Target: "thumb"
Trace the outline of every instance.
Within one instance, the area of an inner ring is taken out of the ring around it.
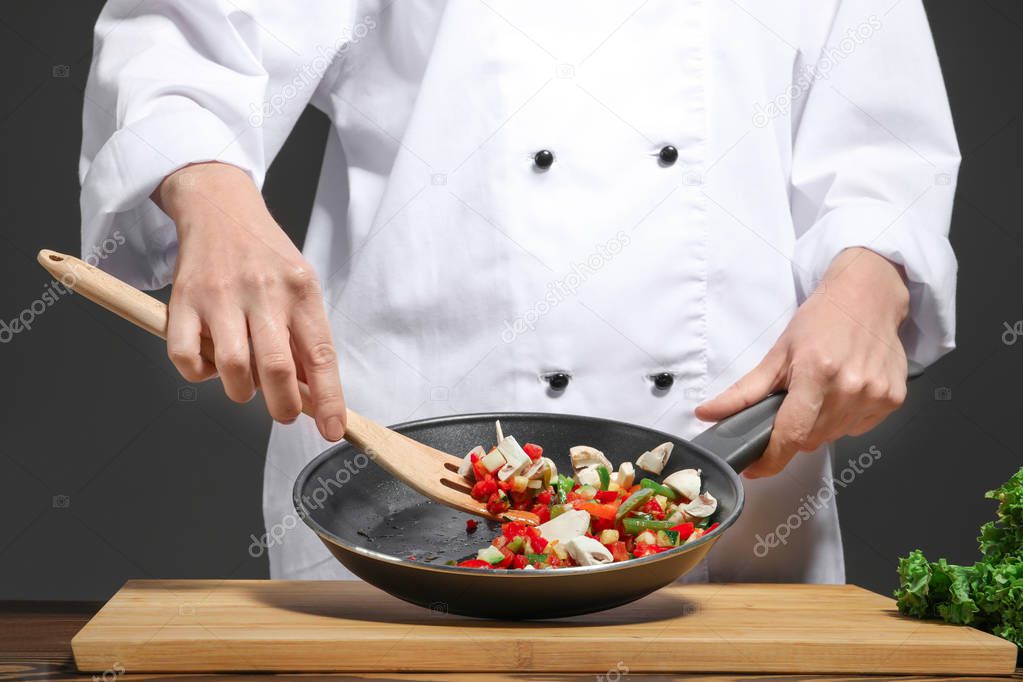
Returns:
[[[760,401],[779,386],[784,368],[784,354],[772,349],[756,367],[716,397],[696,407],[695,416],[702,421],[715,422],[732,415]]]

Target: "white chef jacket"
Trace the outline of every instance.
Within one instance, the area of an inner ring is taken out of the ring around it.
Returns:
[[[177,252],[175,229],[147,197],[164,176],[189,163],[217,160],[245,169],[258,184],[307,103],[320,108],[333,121],[304,252],[322,281],[348,403],[384,424],[453,413],[512,410],[584,414],[621,419],[692,438],[706,427],[692,412],[761,360],[836,254],[847,247],[865,246],[904,266],[912,307],[901,336],[911,359],[926,364],[953,348],[955,261],[947,237],[959,155],[940,73],[921,0],[679,0],[558,2],[321,0],[317,2],[112,0],[99,18],[85,105],[81,167],[84,252],[119,232],[126,242],[103,259],[100,266],[138,286],[161,287],[170,281]],[[835,501],[803,514],[808,495],[831,498],[833,469],[824,451],[800,455],[779,476],[747,482],[747,510],[696,572],[693,579],[840,582],[845,578]],[[289,491],[300,468],[328,445],[304,417],[296,425],[274,425],[266,461],[264,507],[273,577],[322,578],[348,575],[294,515]],[[543,378],[558,370],[571,376],[567,388],[553,391]],[[555,158],[548,170],[537,168],[533,156],[546,148]],[[665,371],[675,378],[671,388],[658,390],[650,378]],[[678,150],[674,164],[659,157],[666,145]]]

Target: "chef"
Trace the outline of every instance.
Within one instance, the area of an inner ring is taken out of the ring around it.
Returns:
[[[275,421],[265,467],[264,509],[266,528],[289,530],[267,538],[274,578],[335,578],[348,576],[312,533],[294,522],[290,486],[305,463],[343,435],[345,403],[385,424],[454,413],[511,410],[584,414],[643,424],[688,438],[775,390],[788,389],[768,451],[747,473],[748,509],[691,579],[843,582],[844,566],[833,482],[849,465],[829,461],[828,442],[872,429],[904,401],[907,358],[927,365],[953,348],[955,261],[947,236],[959,156],[942,80],[921,0],[678,0],[559,2],[319,0],[315,2],[110,0],[95,26],[95,52],[85,96],[81,172],[84,251],[118,235],[124,241],[100,266],[137,285],[155,289],[173,281],[167,347],[173,363],[190,382],[218,375],[229,398],[245,402],[258,382]],[[281,230],[259,193],[267,170],[304,108],[311,103],[332,120],[307,239],[300,251]],[[300,416],[299,380],[313,391],[316,419]],[[215,342],[215,366],[198,356],[201,335]]]

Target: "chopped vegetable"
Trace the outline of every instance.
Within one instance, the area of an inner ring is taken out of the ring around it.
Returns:
[[[691,468],[677,471],[664,478],[663,481],[664,486],[668,487],[675,491],[678,495],[688,500],[692,500],[699,496],[701,489],[701,470]]]
[[[712,520],[718,502],[708,493],[690,498],[669,484],[691,476],[692,469],[676,472],[660,483],[652,479],[636,481],[634,464],[624,461],[616,473],[603,453],[589,446],[577,446],[570,451],[575,477],[559,475],[552,459],[543,456],[543,447],[530,442],[520,447],[514,437],[501,434],[498,425],[499,444],[488,452],[481,447],[474,448],[460,462],[459,471],[472,485],[471,496],[484,503],[491,514],[504,519],[500,534],[474,556],[450,564],[468,568],[531,570],[579,566],[596,566],[656,554],[694,541],[717,527]],[[649,458],[663,463],[671,453],[672,443],[664,443],[641,456],[640,466],[650,465]],[[529,511],[538,516],[540,525],[530,526],[502,515],[510,509]],[[466,521],[467,534],[479,529],[477,520]]]
[[[670,442],[666,442],[659,445],[655,448],[642,454],[636,461],[636,466],[652,473],[656,475],[660,475],[672,452],[674,444]]]
[[[626,515],[634,510],[638,506],[644,503],[653,495],[653,491],[647,488],[638,490],[630,495],[620,506],[615,517],[619,520],[625,518]]]
[[[653,490],[655,494],[660,495],[672,501],[676,500],[678,496],[676,492],[671,488],[665,485],[663,485],[652,479],[645,479],[640,482],[641,487]]]

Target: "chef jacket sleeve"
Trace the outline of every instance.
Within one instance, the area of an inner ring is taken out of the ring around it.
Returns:
[[[797,287],[803,299],[812,292],[837,254],[844,249],[858,246],[870,249],[903,267],[910,293],[910,313],[900,332],[909,360],[929,364],[954,347],[956,260],[947,237],[960,158],[946,95],[926,16],[920,0],[901,0],[886,14],[891,3],[872,0],[843,0],[837,5],[828,37],[799,69],[810,82],[800,111],[793,110],[793,145],[791,204],[797,238],[793,260]]]
[[[267,168],[317,88],[335,77],[355,20],[349,3],[333,1],[291,3],[272,0],[151,0],[110,0],[103,9],[95,27],[93,59],[84,95],[83,138],[80,165],[83,255],[104,269],[138,287],[159,288],[170,282],[177,253],[176,232],[170,219],[148,198],[165,176],[190,163],[218,160],[242,168],[261,187]]]

